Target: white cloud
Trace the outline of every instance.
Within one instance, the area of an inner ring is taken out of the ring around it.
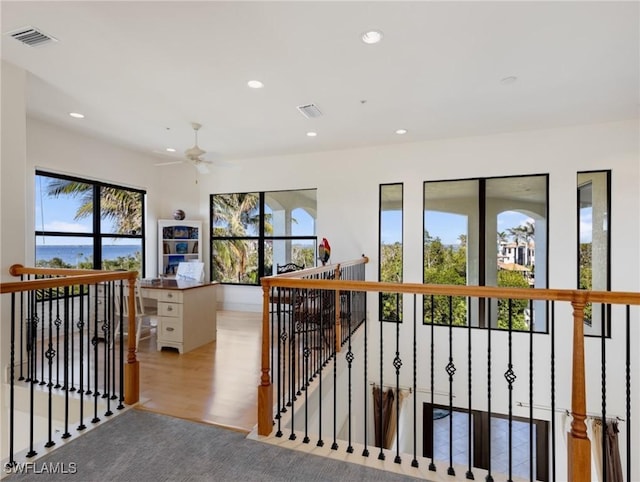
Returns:
[[[44,229],[46,231],[63,232],[86,233],[91,232],[89,226],[83,225],[79,223],[73,223],[61,221],[54,221],[45,224]]]

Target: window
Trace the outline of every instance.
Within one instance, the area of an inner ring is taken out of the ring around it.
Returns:
[[[114,270],[118,269],[135,270],[144,276],[144,226],[143,219],[145,191],[83,179],[36,171],[35,182],[36,266]]]
[[[582,172],[577,174],[578,216],[578,277],[577,284],[579,289],[606,291],[610,289],[610,171],[601,171],[597,172]],[[585,334],[597,336],[604,332],[608,337],[609,331],[609,316],[608,309],[605,305],[598,303],[585,305],[584,317],[585,321]]]
[[[401,283],[403,278],[403,184],[380,185],[380,210],[379,233],[379,281],[384,282]],[[379,316],[381,321],[387,321],[402,322],[402,298],[400,293],[380,293],[379,300]]]
[[[211,279],[224,283],[236,284],[259,285],[260,277],[276,274],[277,266],[292,262],[301,266],[310,267],[315,266],[317,239],[315,233],[316,211],[316,189],[305,190],[220,194],[214,194],[210,196],[211,218]]]
[[[424,182],[424,283],[516,287],[547,287],[547,192],[548,176],[543,175],[445,181]],[[492,306],[493,313],[489,316],[484,300],[436,296],[424,298],[424,321],[462,326],[486,327],[489,317],[496,328],[509,328],[508,300],[500,300]],[[546,331],[545,302],[533,302],[533,311],[526,300],[512,300],[512,329],[523,330]]]

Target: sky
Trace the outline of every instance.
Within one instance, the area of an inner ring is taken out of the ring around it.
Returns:
[[[462,234],[467,234],[467,221],[465,216],[433,211],[427,211],[427,229],[431,237],[435,238],[439,237],[443,244],[448,245],[456,245],[460,243],[459,236]],[[402,241],[402,234],[400,230],[401,222],[401,211],[384,211],[382,221],[383,230],[382,235],[382,242],[385,244]],[[498,217],[498,232],[503,231],[507,232],[508,229],[523,225],[528,221],[533,222],[532,218],[524,214],[513,211],[508,211],[501,213]]]

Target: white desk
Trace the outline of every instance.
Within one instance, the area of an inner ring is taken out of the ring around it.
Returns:
[[[140,285],[143,298],[155,300],[157,304],[158,321],[157,332],[157,346],[158,352],[164,347],[177,348],[181,354],[192,350],[216,339],[216,289],[217,283],[202,283],[187,281],[168,280],[164,279],[161,285]]]

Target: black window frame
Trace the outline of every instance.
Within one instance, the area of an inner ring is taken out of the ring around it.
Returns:
[[[314,246],[314,260],[317,260],[317,235],[275,236],[266,235],[265,224],[266,224],[265,205],[265,199],[269,193],[305,191],[311,190],[316,191],[316,203],[317,201],[317,188],[302,188],[295,189],[264,191],[251,191],[220,193],[210,194],[209,199],[209,210],[210,218],[209,222],[210,230],[210,245],[211,254],[209,262],[210,266],[210,281],[216,281],[223,285],[236,286],[259,286],[261,277],[272,275],[272,272],[266,272],[265,259],[265,243],[272,241],[290,241],[303,240],[312,241]],[[243,195],[241,194],[258,194],[258,234],[251,236],[239,236],[235,235],[219,236],[214,236],[214,200],[215,196]],[[258,263],[256,281],[255,283],[239,282],[237,283],[215,279],[214,254],[214,241],[235,241],[233,240],[255,242],[257,246]],[[309,268],[313,266],[305,266],[305,268]]]
[[[36,170],[34,180],[39,176],[81,183],[92,186],[93,192],[92,232],[88,233],[79,232],[51,231],[34,229],[36,241],[39,236],[53,237],[86,238],[90,240],[93,247],[93,269],[102,270],[102,241],[106,238],[129,239],[141,239],[141,264],[140,277],[144,277],[146,270],[146,231],[145,212],[146,190],[75,176],[40,170]],[[140,233],[133,234],[105,233],[101,232],[101,213],[100,192],[101,188],[109,188],[130,191],[141,195],[141,216]]]

